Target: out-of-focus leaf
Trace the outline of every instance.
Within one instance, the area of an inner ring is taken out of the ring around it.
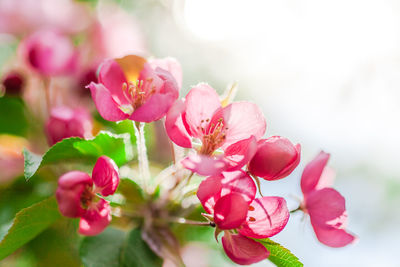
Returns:
[[[80,248],[80,256],[83,263],[85,267],[120,267],[121,252],[125,239],[126,233],[111,227],[108,227],[105,231],[100,234],[96,236],[92,236],[86,237],[82,240]]]
[[[0,260],[7,256],[31,240],[40,233],[61,217],[55,198],[51,197],[22,210],[16,214],[16,215],[11,226],[0,243]]]
[[[136,183],[130,179],[128,178],[122,178],[118,187],[118,191],[123,194],[126,199],[126,202],[130,205],[138,206],[144,204],[145,202],[145,197],[144,199],[145,194],[141,187]]]
[[[133,229],[129,234],[127,241],[123,250],[122,258],[122,262],[121,266],[126,267],[153,267],[162,266],[163,261],[153,252],[143,240],[141,236],[141,231],[138,229]]]
[[[4,97],[0,99],[0,133],[14,134],[15,135],[23,136],[26,134],[28,127],[28,122],[24,112],[25,108],[23,103],[21,99],[14,97]]]
[[[24,173],[27,180],[33,176],[39,168],[47,164],[61,162],[66,160],[73,161],[85,162],[93,164],[100,156],[105,155],[113,159],[117,165],[121,166],[133,158],[132,146],[129,138],[129,134],[123,134],[117,135],[107,132],[100,132],[95,138],[88,140],[76,137],[68,138],[61,141],[52,146],[43,156],[36,155],[24,149],[25,169]]]
[[[256,241],[257,241],[264,245],[270,253],[269,260],[279,267],[302,267],[303,265],[296,256],[291,253],[288,249],[273,241],[269,239],[256,239]]]

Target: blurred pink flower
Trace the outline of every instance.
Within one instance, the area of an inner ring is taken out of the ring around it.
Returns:
[[[46,29],[36,32],[29,36],[20,44],[19,51],[26,64],[32,69],[42,75],[47,76],[52,76],[72,74],[76,69],[78,61],[78,53],[69,37],[61,33],[57,30],[50,29]]]
[[[50,116],[46,124],[46,132],[49,144],[53,145],[58,142],[65,138],[73,137],[90,138],[92,135],[92,122],[91,117],[87,110],[82,108],[71,109],[71,108],[65,106],[61,106],[52,109]]]
[[[20,72],[16,71],[11,71],[7,73],[2,77],[2,78],[0,94],[0,96],[3,90],[5,94],[10,95],[21,95],[25,84],[25,79],[23,75]]]
[[[5,183],[15,178],[19,175],[23,174],[24,166],[24,160],[22,152],[23,148],[27,148],[29,146],[27,140],[21,137],[11,135],[3,134],[0,137],[0,183]]]
[[[114,194],[119,184],[119,179],[118,168],[112,159],[102,155],[97,161],[93,169],[92,178],[86,173],[78,171],[73,171],[66,173],[59,178],[56,196],[60,211],[64,216],[74,218],[80,217],[79,232],[84,235],[96,235],[103,231],[111,221],[110,207],[107,201],[95,195],[99,193],[104,196],[108,196]]]
[[[119,59],[105,61],[100,68],[99,77],[99,83],[90,83],[89,87],[91,91],[92,97],[101,116],[105,119],[111,121],[118,121],[126,119],[143,122],[151,122],[161,119],[166,113],[179,95],[179,89],[175,78],[167,71],[158,67],[154,70],[151,66],[145,59],[137,56],[130,55]]]
[[[226,170],[232,170],[239,169],[247,164],[256,151],[256,141],[264,135],[266,127],[266,123],[263,115],[261,111],[255,104],[248,102],[235,102],[225,107],[222,107],[219,97],[213,88],[206,84],[200,83],[191,89],[184,101],[179,100],[173,105],[167,114],[165,125],[167,133],[171,140],[180,147],[190,148],[201,142],[201,146],[195,154],[190,155],[182,161],[183,165],[187,168],[201,175],[214,175]],[[219,148],[223,153],[217,156],[214,154]]]
[[[258,141],[257,151],[249,164],[249,172],[254,175],[261,177],[267,180],[276,180],[281,179],[289,175],[298,165],[300,161],[300,152],[301,148],[299,144],[294,145],[286,138],[278,136],[274,136],[269,138]]]
[[[319,241],[324,244],[331,247],[343,247],[355,241],[356,237],[346,231],[347,215],[344,196],[331,187],[334,174],[326,165],[330,155],[322,151],[304,168],[301,180],[301,188],[304,195],[304,200],[301,205],[301,209],[310,216],[311,223],[314,230]]]

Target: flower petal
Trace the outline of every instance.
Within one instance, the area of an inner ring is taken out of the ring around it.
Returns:
[[[278,197],[262,197],[254,200],[250,205],[249,212],[248,210],[246,221],[238,231],[243,235],[253,238],[265,238],[270,237],[278,233],[283,230],[287,223],[289,218],[289,212],[286,203],[285,199]]]
[[[249,138],[253,135],[258,140],[264,135],[266,128],[266,122],[264,116],[262,112],[257,105],[249,102],[235,102],[217,111],[214,115],[212,119],[214,123],[222,117],[224,121],[224,126],[228,128],[226,131],[226,138],[224,143],[221,147],[224,149],[233,144],[241,140]]]
[[[210,214],[214,214],[214,207],[217,200],[220,199],[221,195],[222,185],[220,176],[210,176],[201,182],[197,191],[197,196],[206,212]]]
[[[308,163],[304,169],[301,179],[301,188],[304,195],[305,195],[312,191],[313,190],[315,190],[318,184],[324,169],[328,161],[330,156],[329,154],[322,151],[312,160],[312,161]]]
[[[222,244],[225,252],[230,259],[234,262],[241,265],[248,265],[259,262],[269,257],[270,253],[262,244],[244,236],[240,234],[231,234],[226,231],[222,239]]]
[[[179,88],[183,87],[182,86],[182,77],[183,77],[182,73],[182,69],[180,64],[176,59],[171,57],[166,57],[168,58],[158,59],[153,59],[149,60],[149,63],[153,69],[157,69],[157,67],[161,68],[167,71],[172,74],[177,83]]]
[[[93,169],[92,174],[92,178],[97,190],[101,190],[100,193],[104,196],[113,195],[116,190],[119,183],[119,179],[118,168],[113,160],[106,156],[101,156],[97,161]]]
[[[120,104],[129,104],[129,102],[126,98],[123,93],[123,84],[128,82],[122,69],[118,63],[114,59],[110,59],[103,62],[100,67],[99,74],[99,82],[105,86],[113,97],[118,99]]]
[[[220,198],[216,203],[214,209],[214,221],[220,229],[224,230],[233,229],[238,227],[245,221],[248,210],[248,203],[241,194],[237,193],[232,193],[227,195]]]
[[[106,120],[111,121],[120,121],[128,118],[130,114],[124,113],[119,107],[121,106],[115,100],[112,96],[110,92],[101,84],[96,84],[91,82],[89,86],[93,100],[94,100],[96,107],[101,116]]]
[[[108,225],[111,221],[110,207],[108,202],[101,198],[94,208],[89,208],[86,212],[81,218],[79,225],[79,232],[80,234],[89,236],[96,235],[102,232]]]
[[[78,217],[85,213],[85,210],[82,208],[80,199],[83,192],[88,186],[92,187],[92,180],[88,174],[83,172],[77,171],[72,171],[62,175],[58,181],[58,187],[56,193],[56,197],[60,211],[64,216],[73,218]]]
[[[357,238],[353,235],[347,232],[343,229],[338,229],[332,226],[323,227],[318,224],[314,225],[313,223],[312,225],[313,227],[317,237],[320,242],[328,246],[337,248],[339,247],[343,247],[349,244],[354,242]]]
[[[226,148],[224,155],[225,160],[229,163],[230,167],[229,166],[228,171],[240,169],[247,164],[257,151],[257,146],[256,137],[252,136],[247,139],[241,140],[233,144]]]
[[[197,154],[191,154],[181,161],[182,164],[185,168],[190,170],[200,175],[204,176],[208,176],[217,175],[219,174],[226,169],[227,165],[226,161],[222,160],[224,159],[210,157],[208,156]]]
[[[209,122],[213,115],[215,111],[221,107],[221,105],[218,94],[216,93],[214,89],[207,84],[201,83],[191,89],[189,93],[187,94],[185,104],[186,102],[186,107],[185,120],[189,128],[190,134],[194,137],[201,138],[203,135],[202,128],[207,130]]]
[[[186,109],[186,104],[181,100],[177,100],[171,107],[166,115],[165,126],[168,137],[177,145],[183,147],[187,148],[191,148],[192,146],[191,142],[191,138],[186,129],[183,123],[182,115]]]

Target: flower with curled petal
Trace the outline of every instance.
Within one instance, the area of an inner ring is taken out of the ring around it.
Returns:
[[[334,176],[333,170],[326,166],[329,159],[330,155],[322,151],[304,168],[301,180],[301,188],[304,196],[304,200],[301,204],[300,209],[305,213],[309,214],[312,226],[319,241],[324,244],[331,247],[343,247],[355,241],[356,237],[346,231],[347,218],[347,214],[345,206],[345,199],[340,193],[331,187],[333,182]]]
[[[71,171],[61,176],[58,182],[58,187],[56,193],[56,197],[61,214],[67,217],[76,218],[80,217],[79,232],[84,235],[96,235],[103,231],[111,221],[110,207],[108,201],[98,197],[97,194],[104,196],[108,196],[114,194],[119,184],[119,178],[118,169],[113,160],[105,156],[101,156],[97,161],[93,169],[91,178],[87,173],[79,171]]]

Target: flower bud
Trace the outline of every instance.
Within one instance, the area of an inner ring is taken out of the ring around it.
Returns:
[[[3,93],[7,94],[8,95],[20,95],[22,91],[24,84],[24,80],[23,76],[19,73],[14,71],[11,71],[4,76],[2,80],[1,85]]]
[[[250,162],[249,165],[249,170],[251,174],[261,177],[267,180],[276,180],[281,179],[289,175],[297,166],[300,160],[300,145],[298,144],[294,146],[289,140],[283,137],[275,136],[269,138],[260,140],[258,144],[257,152]]]
[[[49,76],[70,74],[75,71],[77,63],[77,53],[70,39],[66,36],[56,31],[50,30],[43,30],[37,32],[25,39],[20,48],[20,52],[29,66],[34,70],[42,75]]]
[[[52,145],[65,138],[72,137],[90,138],[92,129],[92,123],[90,115],[85,109],[80,108],[76,109],[72,109],[67,107],[56,107],[51,110],[51,114],[49,119],[46,125],[46,131],[48,139],[49,144]]]

